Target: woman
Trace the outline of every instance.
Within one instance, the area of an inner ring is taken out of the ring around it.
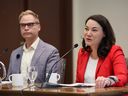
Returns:
[[[76,82],[79,83],[84,83],[82,82],[91,83],[96,83],[96,87],[100,88],[112,86],[124,86],[127,82],[127,68],[125,59],[124,54],[120,46],[116,45],[115,44],[116,41],[112,27],[106,17],[105,17],[101,15],[92,15],[86,20],[85,25],[85,30],[83,36],[84,34],[82,45],[83,48],[80,48],[78,55],[77,67],[77,71]]]

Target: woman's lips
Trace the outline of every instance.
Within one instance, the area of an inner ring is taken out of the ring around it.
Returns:
[[[92,39],[88,38],[86,38],[86,41],[92,41]]]

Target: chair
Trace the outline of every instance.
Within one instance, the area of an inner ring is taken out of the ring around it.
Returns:
[[[64,58],[60,61],[60,65],[58,67],[58,72],[60,75],[60,81],[59,79],[58,83],[64,83],[65,72],[66,60]]]

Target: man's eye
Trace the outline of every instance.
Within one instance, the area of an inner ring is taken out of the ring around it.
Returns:
[[[33,26],[35,24],[33,23],[29,23],[25,25],[29,26]]]

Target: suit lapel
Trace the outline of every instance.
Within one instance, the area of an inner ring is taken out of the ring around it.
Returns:
[[[20,66],[21,68],[21,61],[23,53],[23,47],[21,47],[21,48],[16,54],[16,60],[15,65],[16,63],[16,68],[14,68],[18,71],[16,72],[19,73],[21,72]],[[19,56],[18,57],[18,55],[19,55]]]
[[[39,57],[42,53],[44,50],[44,43],[41,39],[38,44],[32,59],[31,65],[33,65],[37,64],[37,62],[39,58]]]
[[[96,74],[97,74],[104,60],[101,58],[99,58],[96,70]],[[96,75],[95,78],[97,77]]]
[[[84,81],[84,76],[87,65],[87,64],[89,57],[90,54],[88,53],[84,53],[84,56],[80,57],[84,60],[82,60],[83,62],[82,61],[81,66],[80,71],[81,69],[80,73],[81,71],[81,81],[85,82]]]

